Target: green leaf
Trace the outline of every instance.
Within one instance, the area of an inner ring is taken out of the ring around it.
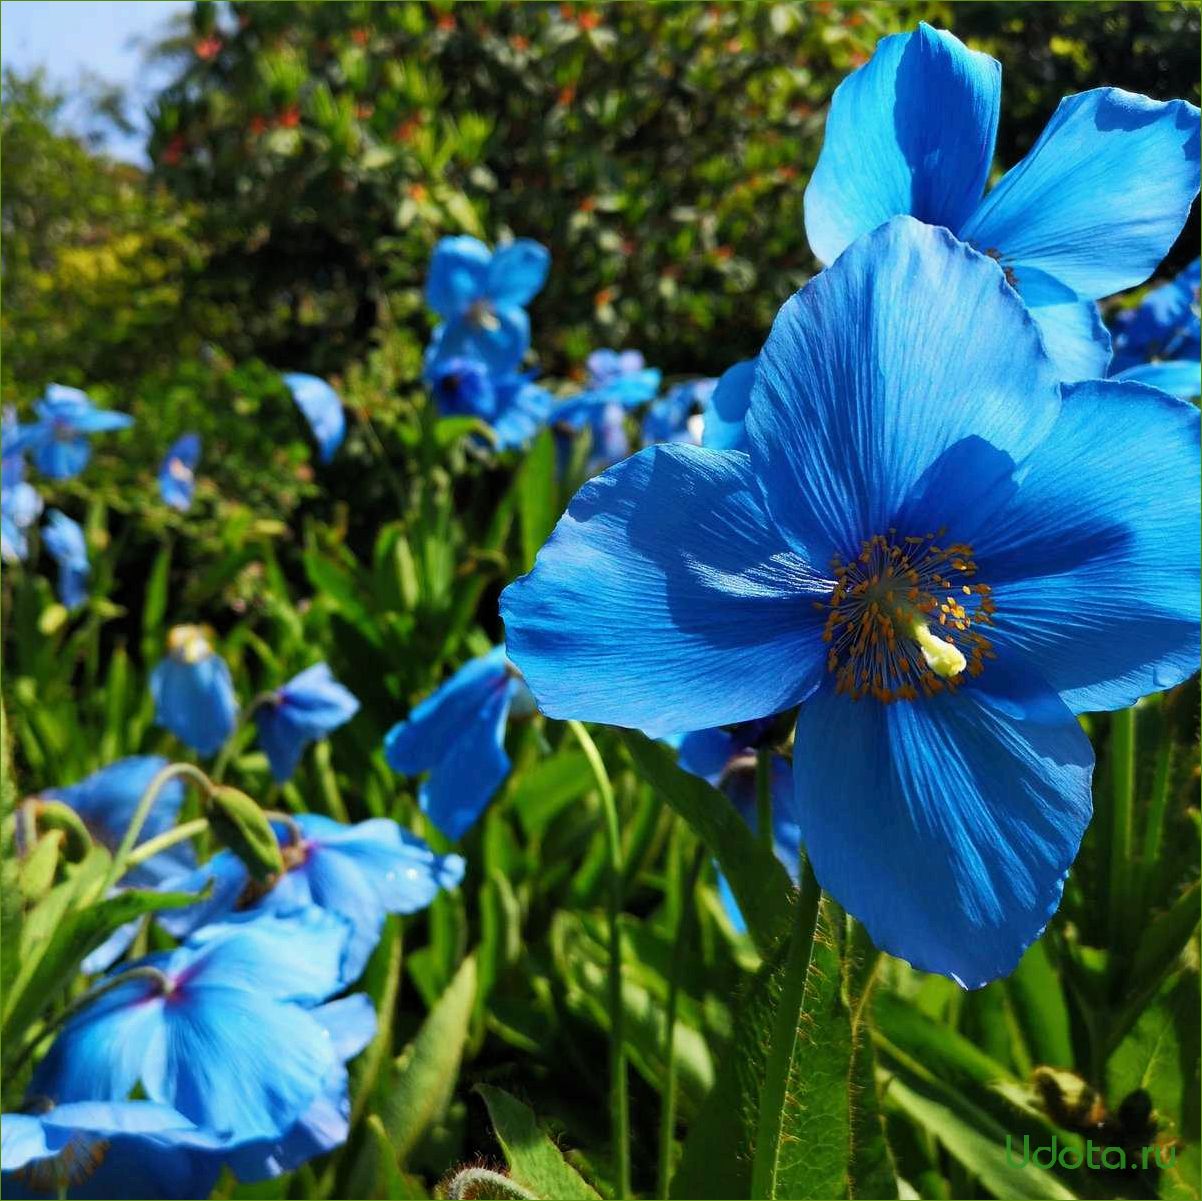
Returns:
[[[1016,970],[1004,983],[1032,1060],[1035,1064],[1067,1068],[1074,1063],[1067,1006],[1061,981],[1049,957],[1046,942],[1041,938],[1029,947]]]
[[[462,964],[446,990],[431,1009],[416,1037],[394,1062],[385,1085],[381,1118],[399,1162],[402,1166],[423,1135],[444,1113],[453,1093],[466,1040],[476,989],[476,967],[474,958],[468,957]]]
[[[513,1180],[540,1198],[552,1198],[564,1201],[588,1201],[599,1196],[564,1158],[562,1154],[538,1125],[531,1110],[509,1094],[497,1088],[482,1084],[475,1088],[487,1105],[497,1139],[508,1162]]]
[[[635,731],[622,729],[621,734],[640,773],[690,826],[719,864],[728,881],[754,941],[762,954],[767,953],[789,922],[791,885],[784,868],[771,852],[760,844],[728,799],[704,781],[679,769],[669,748]]]
[[[517,492],[524,570],[529,571],[533,566],[535,557],[550,535],[559,516],[558,473],[556,467],[554,438],[550,430],[544,429],[533,443],[519,471],[515,485]]]
[[[453,416],[438,420],[433,429],[433,440],[438,449],[446,449],[462,439],[471,435],[477,435],[491,442],[494,438],[492,428],[477,417]]]
[[[283,858],[277,838],[264,812],[252,798],[233,788],[223,786],[215,789],[206,803],[210,829],[221,844],[229,848],[246,866],[254,879],[261,882],[284,870]]]

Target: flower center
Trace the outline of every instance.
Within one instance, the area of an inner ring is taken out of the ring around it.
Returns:
[[[861,544],[861,553],[847,563],[838,556],[831,562],[836,584],[827,600],[816,607],[829,610],[822,638],[830,645],[826,667],[836,677],[836,690],[856,700],[869,695],[884,703],[917,699],[920,691],[927,696],[960,686],[965,674],[979,676],[986,660],[997,656],[988,639],[976,627],[990,624],[994,610],[989,585],[969,582],[977,571],[969,544],[936,545],[946,532],[899,538],[893,528],[887,535],[876,535]]]
[[[500,328],[500,322],[490,302],[485,299],[478,299],[468,308],[467,317],[469,323],[483,330],[494,331]]]

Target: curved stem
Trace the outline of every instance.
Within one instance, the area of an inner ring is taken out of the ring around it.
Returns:
[[[583,750],[594,777],[604,813],[610,883],[608,911],[610,964],[608,997],[610,1014],[611,1117],[617,1198],[628,1198],[631,1194],[630,1172],[629,1109],[623,1030],[620,916],[622,904],[622,858],[619,821],[614,791],[600,753],[585,727],[579,721],[568,721],[568,725]]]
[[[174,827],[157,836],[142,843],[133,850],[126,860],[125,867],[126,871],[138,866],[162,851],[202,833],[208,829],[209,823],[206,818],[198,818]]]
[[[249,719],[257,709],[274,701],[276,694],[273,690],[258,694],[239,711],[233,731],[222,746],[211,769],[211,777],[214,783],[220,783],[232,757],[238,740]]]

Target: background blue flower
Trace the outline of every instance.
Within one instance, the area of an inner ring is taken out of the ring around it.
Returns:
[[[90,569],[84,532],[80,525],[57,509],[48,511],[42,539],[46,549],[58,565],[58,593],[60,601],[69,609],[75,609],[87,599],[88,593],[87,585]]]
[[[173,628],[168,635],[168,655],[152,671],[150,685],[155,704],[156,721],[202,755],[214,754],[232,734],[236,724],[238,707],[228,666],[212,649],[209,633],[197,626],[181,625]]]
[[[5,410],[0,435],[0,556],[9,563],[23,561],[29,552],[25,531],[35,524],[42,511],[42,500],[35,488],[24,480],[25,462],[18,438],[16,420],[10,410]]]
[[[29,452],[37,469],[49,478],[66,479],[79,474],[88,463],[91,452],[89,437],[94,434],[124,429],[132,425],[134,419],[123,413],[95,408],[86,393],[76,388],[51,383],[34,407],[37,421],[19,428],[14,449]]]
[[[320,463],[329,463],[342,443],[346,433],[346,419],[342,402],[336,391],[325,381],[314,375],[293,372],[283,374],[282,379],[309,425],[318,447]]]
[[[1196,259],[1172,280],[1150,291],[1137,307],[1119,312],[1114,319],[1114,359],[1111,370],[1114,377],[1149,384],[1186,400],[1202,394],[1202,369],[1199,364],[1202,353],[1202,329],[1199,312],[1200,261]]]
[[[160,494],[165,504],[184,513],[191,505],[195,489],[195,471],[200,459],[201,443],[199,434],[187,433],[178,438],[172,445],[159,468],[158,479]]]
[[[305,748],[310,742],[322,738],[351,719],[359,709],[359,702],[346,688],[335,680],[327,664],[319,663],[301,672],[275,692],[270,700],[255,707],[254,718],[261,743],[270,763],[273,776],[279,783],[285,781],[293,775]]]

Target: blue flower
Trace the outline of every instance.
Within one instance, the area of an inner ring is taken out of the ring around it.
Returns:
[[[254,716],[261,743],[269,761],[274,779],[281,783],[291,778],[308,743],[322,738],[351,719],[359,709],[359,702],[346,688],[336,681],[326,663],[319,663],[303,671],[275,692],[270,699],[255,709]]]
[[[174,442],[159,468],[158,479],[160,494],[165,504],[185,513],[191,505],[195,489],[195,471],[201,454],[201,441],[199,435],[187,432]]]
[[[881,39],[871,60],[844,80],[832,98],[822,151],[805,196],[806,231],[815,256],[828,265],[856,238],[901,213],[947,229],[983,253],[998,259],[1042,330],[1047,350],[1066,381],[1105,376],[1110,338],[1092,301],[1141,283],[1151,275],[1183,227],[1199,185],[1199,109],[1182,100],[1159,102],[1113,88],[1100,88],[1064,98],[1031,151],[982,199],[993,156],[1001,93],[1001,65],[987,55],[967,50],[953,35],[921,24],[915,32]]]
[[[550,262],[549,252],[537,242],[522,238],[490,250],[483,242],[469,236],[443,237],[435,247],[426,286],[427,304],[444,320],[434,334],[437,359],[464,358],[484,363],[492,373],[504,374],[515,370],[530,345],[529,317],[524,309],[545,284]]]
[[[700,444],[702,440],[703,419],[701,415],[709,404],[717,381],[712,379],[696,379],[674,385],[663,398],[653,401],[644,417],[642,429],[642,439],[644,446],[667,441]]]
[[[801,706],[793,748],[802,838],[820,883],[891,953],[975,987],[1011,970],[1053,913],[1091,811],[1092,750],[1074,715],[1084,710],[1115,709],[1188,678],[1198,667],[1199,411],[1154,389],[1112,380],[1062,386],[1032,320],[996,264],[940,229],[902,217],[860,239],[782,308],[758,361],[747,427],[748,453],[673,446],[648,448],[582,487],[528,574],[502,594],[508,648],[545,714],[665,732],[748,721]]]
[[[527,713],[531,706],[528,690],[509,662],[502,645],[468,663],[414,709],[407,720],[394,726],[385,737],[385,757],[393,770],[406,774],[429,773],[419,788],[418,803],[436,827],[449,838],[457,841],[472,827],[507,776],[511,766],[504,745],[507,720],[513,707]]]
[[[209,1196],[220,1174],[222,1137],[199,1128],[172,1107],[143,1100],[110,1100],[99,1099],[44,1106],[33,1112],[4,1113],[0,1127],[0,1166],[6,1198],[58,1197],[79,1198],[196,1198]]]
[[[43,534],[44,543],[47,551],[58,565],[58,593],[60,601],[69,609],[74,609],[83,603],[88,597],[87,585],[90,569],[84,532],[80,525],[57,509],[53,509],[48,512]]]
[[[531,375],[511,372],[493,376],[481,361],[460,357],[442,359],[435,354],[429,357],[427,377],[441,416],[475,416],[492,427],[497,450],[515,449],[528,443],[545,423],[555,400],[547,390],[533,383]]]
[[[259,914],[206,928],[173,950],[151,955],[129,966],[141,970],[86,1005],[65,1024],[34,1075],[30,1091],[55,1103],[124,1099],[137,1089],[147,1100],[176,1109],[195,1125],[240,1143],[275,1143],[289,1135],[326,1093],[342,1065],[343,1055],[314,1009],[342,987],[341,963],[348,931],[343,920],[311,906],[290,915]]]
[[[23,454],[19,448],[16,420],[11,410],[5,410],[0,435],[0,554],[7,563],[23,562],[29,551],[25,531],[35,524],[42,511],[42,500],[36,490],[24,480],[25,463]]]
[[[585,390],[560,404],[553,410],[552,419],[558,426],[572,430],[588,429],[592,432],[593,450],[591,466],[594,470],[624,458],[630,449],[625,423],[626,411],[651,400],[659,390],[661,375],[658,369],[646,369],[643,354],[632,350],[619,352],[609,349],[593,351],[587,361],[589,375]]]
[[[285,373],[282,379],[309,425],[318,446],[320,463],[329,463],[342,443],[346,432],[345,412],[340,397],[327,382],[315,376],[302,373]]]
[[[442,890],[454,889],[462,879],[465,863],[459,855],[436,855],[422,839],[387,819],[371,819],[351,827],[315,814],[300,814],[286,825],[276,824],[286,869],[267,891],[253,886],[245,865],[231,851],[221,851],[193,872],[167,881],[165,887],[190,893],[211,886],[211,895],[196,905],[159,914],[160,925],[179,938],[239,910],[286,913],[311,903],[344,918],[350,930],[341,971],[346,984],[358,978],[378,940],[386,913],[409,914],[426,908]]]
[[[89,437],[93,434],[123,429],[132,425],[134,419],[120,412],[96,409],[82,390],[50,383],[42,398],[34,405],[37,421],[20,427],[13,450],[29,451],[38,470],[49,478],[66,479],[79,475],[89,460],[91,451]]]
[[[156,721],[202,755],[211,755],[221,747],[234,731],[238,708],[228,667],[212,648],[209,631],[194,625],[179,625],[170,630],[167,641],[168,656],[155,667],[150,682],[156,710]]]
[[[748,450],[748,444],[744,422],[750,403],[755,374],[756,358],[738,362],[724,372],[711,395],[704,411],[702,446],[718,450]]]
[[[1202,393],[1202,373],[1198,364],[1202,347],[1199,311],[1199,289],[1200,263],[1197,259],[1172,280],[1150,291],[1136,308],[1119,312],[1114,323],[1115,358],[1111,370],[1114,377],[1149,384],[1186,400]]]

